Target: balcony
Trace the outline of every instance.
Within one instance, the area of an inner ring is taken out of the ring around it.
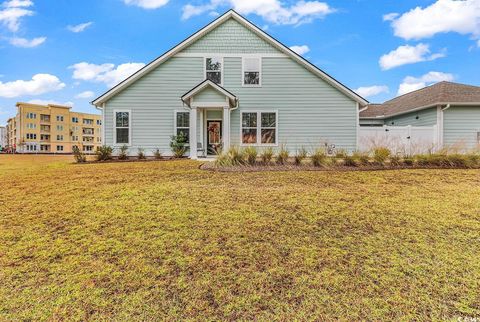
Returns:
[[[50,123],[51,121],[50,115],[40,115],[40,122],[43,123]]]

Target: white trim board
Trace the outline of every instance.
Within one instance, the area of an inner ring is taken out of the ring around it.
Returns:
[[[91,102],[95,106],[99,107],[102,103],[107,101],[121,91],[157,67],[171,57],[177,54],[215,28],[231,18],[235,20],[250,30],[258,36],[268,42],[280,51],[291,58],[340,91],[349,98],[363,105],[367,105],[369,102],[347,87],[287,47],[243,17],[233,10],[230,10],[176,46],[141,69],[131,76]]]
[[[132,111],[129,109],[114,109],[113,112],[113,140],[114,140],[112,145],[116,147],[125,145],[126,146],[131,146],[132,144]],[[117,130],[116,123],[116,113],[118,112],[128,112],[129,118],[129,128],[128,126],[129,134],[129,138],[128,143],[117,143],[117,133],[116,128]]]

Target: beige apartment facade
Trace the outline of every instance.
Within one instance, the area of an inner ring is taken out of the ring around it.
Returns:
[[[82,151],[86,153],[94,153],[97,147],[102,145],[102,126],[101,115],[82,113],[71,111],[71,107],[51,104],[47,105],[41,105],[19,102],[17,105],[17,112],[16,116],[9,119],[7,123],[7,136],[8,148],[11,152],[22,153],[52,153],[65,154],[72,153],[74,145]]]

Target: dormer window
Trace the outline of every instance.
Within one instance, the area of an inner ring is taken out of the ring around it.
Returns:
[[[205,65],[205,78],[219,85],[223,84],[222,83],[223,60],[222,58],[214,57],[210,58],[206,58]]]

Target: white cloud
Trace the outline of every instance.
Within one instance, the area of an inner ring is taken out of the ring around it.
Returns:
[[[13,0],[2,3],[2,7],[5,9],[0,10],[0,23],[7,27],[10,31],[15,32],[19,31],[20,25],[20,20],[22,17],[34,15],[34,12],[25,8],[27,8],[33,5],[33,1],[23,0]]]
[[[35,99],[31,100],[30,99],[27,103],[42,105],[46,105],[51,104],[56,105],[73,107],[74,103],[69,101],[67,102],[61,102],[54,100]]]
[[[401,46],[387,54],[383,55],[378,62],[383,70],[388,70],[403,65],[426,61],[431,61],[442,57],[446,57],[444,53],[440,53],[430,54],[431,52],[428,44],[421,43],[415,46],[406,45]]]
[[[81,93],[80,93],[75,96],[75,98],[80,99],[88,99],[94,97],[95,95],[93,91],[85,91]]]
[[[406,39],[417,39],[428,38],[440,33],[454,32],[465,35],[469,34],[476,38],[480,37],[480,0],[466,0],[462,1],[454,0],[438,0],[426,8],[417,7],[397,17],[393,17],[391,24],[394,30],[394,34],[399,37]]]
[[[388,86],[382,85],[373,85],[375,86],[361,87],[358,88],[354,91],[356,92],[361,96],[366,98],[378,95],[382,93],[389,93],[389,90]]]
[[[318,18],[322,18],[336,11],[326,3],[318,1],[299,1],[289,7],[284,6],[284,4],[278,0],[210,0],[210,2],[198,5],[186,4],[183,9],[182,19],[187,19],[193,16],[199,15],[205,12],[213,10],[220,6],[228,6],[242,14],[255,14],[260,16],[268,22],[276,24],[300,24],[310,22],[314,19]]]
[[[299,46],[294,46],[290,47],[291,50],[300,55],[303,55],[309,52],[310,50],[310,48],[306,45],[303,45]]]
[[[27,48],[31,48],[36,47],[42,44],[46,41],[47,37],[42,37],[34,38],[30,40],[29,39],[21,38],[14,37],[9,40],[10,44],[17,47]]]
[[[65,84],[61,82],[59,78],[53,75],[47,74],[35,74],[31,80],[18,80],[10,82],[0,82],[0,97],[11,98],[17,97],[25,95],[38,95],[46,93],[60,90],[64,88]]]
[[[124,3],[128,5],[133,5],[146,9],[156,9],[161,7],[165,5],[170,1],[168,0],[124,0]]]
[[[119,83],[146,65],[143,63],[127,63],[119,65],[116,68],[114,64],[105,64],[99,65],[82,62],[71,66],[69,68],[74,70],[73,75],[73,79],[81,80],[99,82],[105,83],[106,85],[111,87]]]
[[[84,31],[94,23],[92,22],[85,22],[87,23],[83,23],[76,25],[72,26],[72,25],[67,26],[67,29],[75,33],[79,33]]]
[[[420,89],[438,82],[445,81],[453,81],[455,77],[452,74],[432,71],[420,77],[407,76],[400,85],[397,94],[401,95]]]
[[[383,15],[383,21],[392,21],[400,15],[397,13],[391,13]]]

